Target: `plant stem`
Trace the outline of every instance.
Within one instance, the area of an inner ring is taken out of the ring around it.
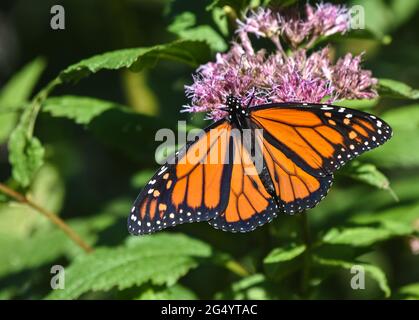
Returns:
[[[237,275],[241,277],[245,277],[250,275],[249,273],[241,264],[234,260],[230,260],[225,263],[225,267]]]
[[[306,248],[304,255],[302,275],[301,282],[301,293],[302,297],[307,298],[309,289],[310,272],[311,264],[311,242],[309,226],[307,213],[304,210],[301,214],[301,232],[304,244],[305,244]]]
[[[0,191],[19,202],[27,205],[37,211],[43,215],[59,228],[73,241],[87,253],[89,253],[93,251],[92,247],[91,247],[85,242],[81,238],[76,232],[59,217],[55,214],[40,206],[32,201],[22,194],[16,191],[1,183],[0,184]]]

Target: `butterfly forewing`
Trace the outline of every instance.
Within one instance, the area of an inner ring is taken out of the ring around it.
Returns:
[[[250,118],[264,129],[265,137],[273,146],[279,149],[289,158],[307,172],[320,176],[326,176],[340,168],[343,164],[366,151],[379,146],[389,139],[392,135],[391,127],[382,120],[370,114],[356,110],[331,105],[309,104],[272,104],[253,108]]]
[[[201,135],[197,141],[187,145],[166,164],[160,168],[141,192],[135,202],[128,220],[128,228],[131,234],[146,234],[168,227],[188,222],[206,221],[214,217],[225,208],[229,196],[223,191],[229,186],[231,169],[228,160],[228,140],[230,129],[229,122],[221,121],[205,129],[205,134]]]

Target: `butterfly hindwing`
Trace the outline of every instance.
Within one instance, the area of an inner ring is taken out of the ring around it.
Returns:
[[[267,140],[260,136],[259,141],[263,155],[263,158],[275,192],[275,196],[279,205],[279,210],[284,213],[293,214],[313,207],[325,197],[333,182],[333,174],[322,176],[316,176],[305,171],[300,167],[291,159],[286,156],[281,150],[275,147]]]

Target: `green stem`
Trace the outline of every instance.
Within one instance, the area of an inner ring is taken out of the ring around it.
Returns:
[[[41,90],[40,90],[32,100],[29,107],[22,116],[21,120],[21,124],[27,123],[27,133],[30,138],[33,134],[33,132],[37,116],[42,106],[42,104],[51,92],[57,85],[61,84],[61,80],[58,78],[56,78],[50,82]]]
[[[301,295],[303,298],[307,298],[309,293],[310,267],[311,269],[311,240],[307,213],[304,210],[301,214],[301,232],[304,244],[305,244],[306,248],[303,259],[303,266],[301,282]]]
[[[249,273],[241,264],[234,260],[230,260],[225,263],[225,267],[232,272],[241,277],[246,277],[250,275]]]
[[[214,262],[219,266],[225,268],[240,277],[245,277],[250,275],[250,272],[242,265],[229,255],[225,254],[226,253],[215,252],[214,255]]]

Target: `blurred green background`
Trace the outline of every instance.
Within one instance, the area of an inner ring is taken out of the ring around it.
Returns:
[[[50,294],[51,264],[69,266],[67,283],[69,287],[78,270],[96,266],[121,255],[127,247],[140,254],[134,265],[123,261],[121,268],[85,281],[92,284],[74,294],[58,293],[57,298],[247,298],[266,299],[288,298],[419,298],[419,216],[419,105],[417,92],[400,86],[400,81],[414,88],[419,88],[419,20],[418,1],[410,0],[394,1],[375,0],[355,2],[364,6],[368,35],[333,38],[336,57],[348,52],[359,53],[365,51],[365,68],[371,69],[375,77],[396,80],[395,88],[398,94],[382,88],[382,98],[361,107],[380,115],[394,127],[394,138],[388,144],[369,153],[336,175],[336,183],[325,200],[309,213],[311,239],[322,242],[310,267],[309,289],[301,288],[303,257],[298,250],[301,240],[300,217],[283,217],[249,234],[229,234],[214,229],[205,223],[180,226],[145,240],[127,239],[126,218],[132,203],[142,186],[157,168],[154,158],[156,130],[163,127],[175,128],[177,120],[186,119],[194,126],[202,127],[208,124],[201,115],[190,116],[179,111],[188,101],[184,93],[184,85],[191,83],[195,67],[213,58],[216,51],[231,41],[231,33],[222,28],[222,14],[225,4],[236,8],[270,1],[216,1],[213,11],[205,9],[210,1],[132,0],[3,1],[0,5],[0,87],[4,86],[26,65],[38,57],[32,69],[45,69],[31,92],[36,93],[68,66],[99,53],[134,47],[148,47],[190,37],[169,32],[168,27],[181,12],[189,11],[195,13],[197,25],[205,25],[218,33],[198,40],[210,40],[210,48],[198,58],[194,66],[164,59],[137,72],[126,70],[104,70],[76,83],[65,83],[54,90],[52,96],[72,95],[105,100],[116,104],[102,111],[74,111],[81,117],[62,115],[54,106],[39,114],[34,133],[45,148],[45,161],[28,186],[22,186],[13,179],[9,158],[8,139],[21,111],[18,107],[10,116],[0,115],[0,181],[27,195],[65,220],[93,246],[104,250],[89,258],[46,219],[33,210],[0,194],[0,298],[39,299]],[[167,246],[167,251],[182,258],[171,276],[163,274],[173,272],[169,267],[158,272],[140,275],[156,263],[165,264],[164,249],[154,262],[141,255],[142,246],[159,250]],[[352,290],[349,284],[352,275],[348,269],[350,263],[367,264],[366,290]],[[65,30],[51,30],[50,25],[50,7],[60,3],[65,9]],[[182,252],[182,244],[195,250]],[[94,108],[94,102],[88,101],[85,108]],[[17,91],[11,93],[11,100],[21,94]],[[130,279],[132,273],[137,272],[140,278]],[[180,247],[171,248],[176,240]],[[282,1],[271,1],[277,6]]]

